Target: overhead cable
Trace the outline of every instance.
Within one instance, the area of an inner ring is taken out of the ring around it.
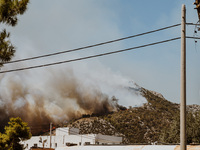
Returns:
[[[61,64],[72,62],[88,59],[98,57],[112,54],[119,53],[132,50],[145,47],[151,46],[159,44],[168,42],[180,39],[180,37],[175,37],[177,38],[174,38],[162,41],[157,42],[144,45],[133,47],[125,49],[109,52],[95,55],[94,55],[83,57],[79,57],[81,58],[74,59],[63,61],[52,63],[40,65],[33,66],[21,68],[14,69],[2,71],[0,71],[0,74],[3,73],[13,72],[25,70],[28,70],[36,68],[40,68],[50,66]]]
[[[200,24],[198,23],[186,23],[186,25],[191,25],[200,26]]]
[[[200,37],[194,37],[186,36],[186,38],[196,39],[200,39]]]
[[[3,63],[5,64],[9,64],[19,62],[31,60],[38,59],[40,58],[52,56],[61,54],[66,53],[82,50],[90,48],[99,46],[111,43],[120,41],[136,37],[152,33],[167,29],[175,27],[180,25],[182,24],[176,24],[174,25],[173,25],[161,28],[156,30],[151,30],[153,31],[146,32],[139,34],[134,35],[126,37],[113,40],[109,41],[96,44],[82,47],[68,50],[52,53],[38,56],[27,58],[15,60]]]

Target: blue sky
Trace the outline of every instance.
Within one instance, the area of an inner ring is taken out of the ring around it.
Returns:
[[[185,0],[170,0],[166,1],[154,0],[152,1],[120,0],[61,0],[57,1],[49,0],[31,0],[27,11],[24,15],[19,17],[19,24],[14,28],[7,28],[12,34],[11,38],[14,44],[17,48],[16,57],[13,59],[23,58],[65,50],[72,48],[76,48],[132,35],[180,23],[181,21],[181,5],[186,3],[187,15],[187,22],[191,22],[196,23],[198,19],[196,10],[194,10],[193,1]],[[109,70],[112,74],[116,74],[133,81],[145,88],[159,92],[163,94],[165,98],[173,102],[179,103],[180,93],[180,40],[171,42],[123,53],[90,60],[86,60],[82,62],[76,62],[72,64],[64,64],[62,67],[70,66],[74,69],[84,64],[89,71],[98,72],[100,76],[105,73],[101,70]],[[25,66],[58,61],[79,57],[132,47],[168,39],[180,36],[180,27],[176,27],[171,29],[117,43],[90,49],[86,51],[39,60],[18,65]],[[195,44],[194,40],[188,38],[187,43],[187,104],[200,104],[200,71],[199,67],[200,63],[200,40]],[[187,26],[187,35],[193,36],[194,26]],[[3,69],[5,70],[10,67],[5,66]],[[100,65],[101,67],[105,69],[97,69]],[[128,105],[129,102],[123,103],[122,104]],[[58,66],[53,66],[52,69]],[[10,66],[13,68],[17,66]],[[110,80],[109,78],[104,80]]]

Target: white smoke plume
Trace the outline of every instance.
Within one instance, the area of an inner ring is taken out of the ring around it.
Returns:
[[[107,113],[116,109],[114,104],[111,99],[113,95],[118,99],[120,104],[127,106],[131,106],[140,105],[146,102],[145,98],[140,95],[139,88],[134,82],[130,84],[130,80],[114,73],[99,63],[95,63],[95,67],[86,63],[76,63],[72,65],[63,65],[55,67],[31,70],[5,74],[0,76],[0,120],[5,120],[9,117],[19,116],[24,120],[32,124],[30,125],[47,123],[51,121],[56,123],[78,117],[82,114],[101,113]]]
[[[0,74],[0,119],[1,123],[0,127],[6,123],[9,117],[19,116],[30,125],[41,125],[52,121],[56,123],[76,117],[78,117],[82,114],[93,113],[104,113],[115,110],[115,105],[112,101],[112,95],[119,99],[119,105],[130,106],[136,106],[146,102],[145,98],[140,95],[139,88],[135,83],[129,83],[132,79],[124,77],[119,73],[114,72],[97,61],[90,60],[88,61],[76,62],[69,64],[60,65],[51,67],[3,74]],[[33,1],[29,6],[27,13],[21,16],[19,24],[14,28],[8,28],[12,35],[11,40],[13,44],[17,49],[14,59],[26,58],[79,47],[123,37],[116,22],[118,17],[109,9],[100,4],[103,2],[84,1],[67,1],[63,0],[59,3],[52,1],[46,0],[42,2]],[[48,63],[76,58],[82,55],[86,56],[94,54],[94,50],[98,53],[102,53],[107,50],[109,51],[121,49],[124,45],[116,42],[115,44],[93,49],[87,49],[87,51],[80,51],[77,55],[69,53],[49,58],[6,65],[1,70],[6,70]],[[107,62],[112,63],[114,57]]]

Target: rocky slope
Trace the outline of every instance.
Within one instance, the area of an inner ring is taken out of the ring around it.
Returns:
[[[170,126],[174,120],[175,116],[179,116],[179,104],[173,103],[167,100],[159,93],[142,88],[141,87],[140,91],[145,98],[147,99],[147,103],[140,107],[129,107],[127,110],[122,107],[123,109],[119,109],[115,112],[101,116],[96,116],[85,115],[80,119],[71,122],[67,124],[67,126],[80,128],[80,134],[85,134],[92,133],[96,134],[98,133],[110,135],[121,136],[123,137],[123,143],[128,144],[134,143],[141,144],[148,144],[157,143],[161,142],[161,136],[163,133],[163,129],[170,128]],[[187,106],[187,110],[191,112],[196,112],[200,111],[200,106],[196,105]]]

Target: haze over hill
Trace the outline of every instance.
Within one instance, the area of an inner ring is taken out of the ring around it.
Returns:
[[[128,82],[131,80],[119,75],[115,74],[108,69],[99,64],[97,69],[101,71],[92,70],[87,66],[79,64],[79,67],[73,68],[69,67],[53,69],[50,68],[41,70],[35,70],[34,75],[31,71],[19,72],[12,74],[1,75],[0,86],[0,118],[2,129],[9,117],[14,117],[19,116],[33,128],[36,126],[38,130],[44,126],[49,127],[49,123],[52,122],[58,124],[64,121],[79,117],[83,114],[100,113],[107,113],[116,110],[116,102],[112,101],[112,97],[114,96],[118,99],[120,104],[127,106],[132,105],[132,106],[141,105],[147,101],[140,93],[139,88],[134,82]],[[135,89],[130,91],[130,88]]]

